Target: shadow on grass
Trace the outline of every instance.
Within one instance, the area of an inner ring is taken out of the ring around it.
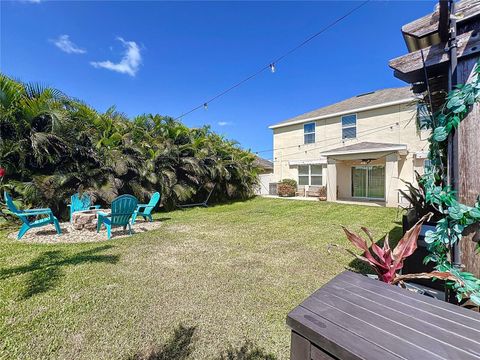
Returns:
[[[403,230],[402,225],[395,221],[396,226],[391,229],[388,234],[389,244],[393,250],[403,235]],[[360,273],[365,274],[370,274],[374,273],[373,269],[368,265],[364,262],[356,258],[355,258],[347,265],[352,269]],[[385,238],[384,237],[375,242],[382,248]]]
[[[250,341],[246,341],[243,345],[238,348],[230,348],[228,349],[218,357],[218,360],[276,360],[276,357],[257,346]]]
[[[195,336],[196,326],[188,327],[180,325],[174,331],[173,335],[164,344],[152,347],[127,358],[127,360],[184,360],[188,359],[194,350]],[[276,360],[275,356],[266,352],[262,349],[255,345],[250,341],[246,341],[243,345],[237,348],[230,347],[214,359],[219,360]]]
[[[76,253],[77,254],[67,254],[63,251],[57,250],[44,252],[35,258],[27,265],[20,266],[7,269],[0,269],[0,280],[23,274],[29,274],[26,283],[26,287],[21,295],[21,299],[27,299],[37,294],[46,292],[54,288],[59,282],[63,274],[62,268],[66,266],[77,265],[85,263],[100,263],[100,262],[113,264],[117,263],[119,259],[119,255],[112,255],[98,254],[98,252],[104,251],[113,247],[111,244],[102,246]]]
[[[186,327],[180,324],[174,331],[173,336],[164,344],[153,348],[143,353],[138,353],[128,358],[130,360],[186,360],[194,349],[194,343],[193,338],[196,328],[197,327]]]

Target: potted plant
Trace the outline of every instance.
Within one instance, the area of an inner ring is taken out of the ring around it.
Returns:
[[[318,197],[320,201],[326,201],[327,199],[327,187],[325,186],[320,186],[318,193],[319,193],[319,197]]]
[[[368,241],[364,239],[359,235],[349,230],[345,227],[342,227],[348,239],[354,246],[363,251],[363,255],[359,255],[347,249],[346,250],[361,261],[367,264],[374,270],[377,275],[379,280],[394,285],[400,285],[406,288],[405,281],[416,279],[440,279],[451,283],[454,288],[469,288],[464,279],[467,273],[458,276],[454,273],[445,271],[436,271],[407,274],[398,274],[403,266],[405,259],[414,253],[417,248],[417,239],[420,233],[423,223],[431,218],[432,213],[428,213],[421,218],[412,228],[407,231],[394,248],[391,248],[388,236],[385,237],[382,248],[376,244],[370,231],[364,227],[361,228],[368,238],[371,243],[370,247]],[[472,292],[465,291],[461,292],[462,297],[466,299],[470,298],[473,303],[480,305],[480,301],[472,288]]]

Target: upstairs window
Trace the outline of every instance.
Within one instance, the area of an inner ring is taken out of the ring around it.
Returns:
[[[432,164],[430,159],[425,159],[424,162],[424,172],[425,172],[431,168]]]
[[[315,143],[315,123],[306,123],[308,124],[304,124],[304,144],[308,144]]]
[[[420,130],[431,128],[431,124],[432,120],[431,118],[431,114],[427,105],[428,104],[420,103],[417,106],[417,120],[418,126]]]
[[[355,114],[351,115],[342,116],[342,139],[352,139],[356,138],[356,124],[357,118]]]

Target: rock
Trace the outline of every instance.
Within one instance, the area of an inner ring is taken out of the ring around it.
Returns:
[[[91,230],[96,229],[97,219],[97,210],[88,210],[84,211],[80,211],[73,213],[72,218],[72,224],[74,229],[78,230],[87,229]]]

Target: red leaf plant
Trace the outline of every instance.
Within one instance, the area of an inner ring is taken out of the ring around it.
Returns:
[[[391,248],[389,242],[388,235],[386,236],[382,247],[378,246],[373,239],[371,232],[366,227],[360,227],[368,237],[371,243],[371,248],[368,244],[362,237],[350,231],[346,227],[342,227],[347,236],[348,240],[356,247],[364,251],[363,255],[358,255],[349,250],[355,257],[371,266],[378,275],[380,280],[387,283],[391,283],[396,282],[397,272],[402,269],[403,265],[404,259],[411,255],[417,248],[417,241],[423,222],[428,220],[432,214],[430,213],[421,218],[411,229],[406,232],[393,250]]]

